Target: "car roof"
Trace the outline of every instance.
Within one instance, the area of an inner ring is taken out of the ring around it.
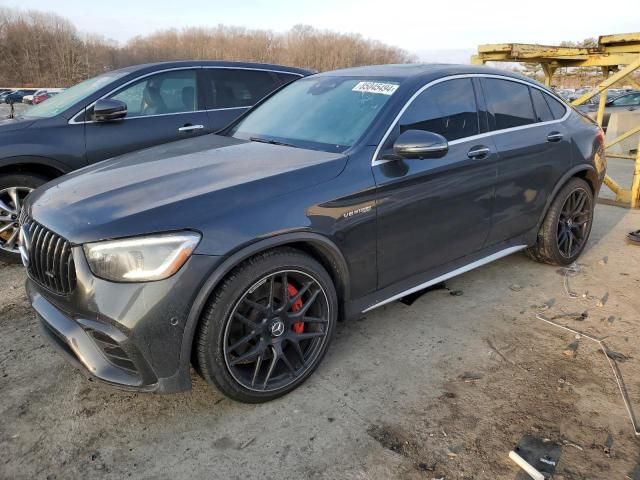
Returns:
[[[355,67],[320,73],[320,75],[339,76],[374,77],[379,77],[396,78],[401,80],[408,79],[419,81],[429,81],[437,78],[454,75],[471,74],[491,74],[514,78],[536,84],[548,89],[538,82],[528,77],[509,71],[488,67],[476,65],[452,64],[420,63],[414,63],[410,64],[395,64]]]
[[[298,74],[306,76],[317,72],[312,70],[275,64],[270,64],[247,62],[219,61],[201,60],[187,60],[185,61],[175,61],[151,63],[134,65],[115,70],[115,72],[131,73],[138,72],[146,72],[163,69],[191,67],[198,67],[202,66],[207,67],[246,68],[251,69],[271,70],[281,72]]]

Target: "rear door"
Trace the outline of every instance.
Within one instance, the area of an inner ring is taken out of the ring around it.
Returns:
[[[542,90],[523,82],[511,79],[483,78],[482,85],[488,109],[490,130],[496,133],[492,136],[498,151],[498,177],[492,227],[487,244],[493,244],[508,240],[523,234],[536,227],[547,201],[559,179],[571,166],[571,140],[562,120],[567,113],[567,107]]]
[[[204,69],[205,75],[205,93],[209,120],[212,130],[216,131],[226,126],[267,95],[284,84],[301,76],[264,70],[254,69],[209,67]]]
[[[85,126],[87,156],[88,162],[92,163],[132,151],[181,139],[190,138],[211,131],[202,93],[202,81],[199,77],[202,70],[198,68],[165,71],[145,76],[126,85],[108,97],[125,102],[129,111],[124,119],[110,122],[98,122],[88,121]],[[91,106],[85,118],[92,119]]]
[[[418,95],[401,116],[374,163],[373,170],[378,190],[378,246],[379,288],[383,288],[413,275],[423,273],[481,249],[489,233],[496,176],[496,151],[490,138],[473,138],[484,130],[481,123],[484,119],[478,112],[475,87],[471,78],[448,80],[432,85]],[[381,158],[391,151],[396,137],[405,130],[428,130],[443,135],[449,142],[449,152],[442,158],[418,160],[406,159],[386,161]]]

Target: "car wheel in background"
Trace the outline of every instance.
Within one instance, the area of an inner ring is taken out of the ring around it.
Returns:
[[[19,229],[18,224],[21,208],[24,200],[31,191],[47,182],[45,178],[29,174],[9,174],[11,175],[0,176],[0,261],[8,263],[20,263],[19,242]]]
[[[317,367],[325,354],[333,335],[338,312],[336,291],[331,279],[324,268],[314,259],[295,249],[283,248],[260,254],[244,262],[231,272],[214,294],[204,311],[196,338],[197,368],[206,380],[215,385],[226,395],[238,401],[256,403],[272,400],[293,390],[306,380]]]
[[[557,265],[568,265],[572,263],[579,257],[587,243],[592,226],[594,206],[593,192],[587,182],[579,178],[572,178],[560,191],[554,199],[539,230],[536,244],[527,250],[528,255],[537,261]]]

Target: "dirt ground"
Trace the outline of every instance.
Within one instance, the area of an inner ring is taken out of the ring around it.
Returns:
[[[192,392],[168,396],[125,393],[87,382],[41,339],[23,290],[24,275],[21,266],[0,266],[0,477],[34,479],[119,478],[414,479],[515,479],[520,473],[507,454],[526,433],[562,445],[554,479],[640,479],[640,447],[605,356],[591,342],[537,320],[536,313],[607,340],[610,349],[622,355],[619,365],[633,406],[640,410],[640,345],[636,339],[640,320],[640,248],[625,243],[625,232],[640,228],[640,212],[599,204],[590,244],[574,273],[535,263],[519,253],[449,281],[446,289],[430,291],[409,305],[397,302],[377,310],[358,321],[342,324],[325,361],[307,383],[290,395],[267,404],[252,406],[231,402],[197,378]]]

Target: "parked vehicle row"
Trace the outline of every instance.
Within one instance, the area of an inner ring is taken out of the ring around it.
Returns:
[[[34,128],[51,129],[61,151],[74,153],[58,163],[73,167],[118,155],[57,179],[23,197],[13,189],[3,215],[16,214],[21,204],[19,252],[28,272],[27,292],[47,338],[86,375],[123,388],[157,392],[178,392],[191,387],[190,366],[232,399],[260,403],[280,396],[300,386],[317,368],[330,345],[338,320],[351,318],[509,254],[524,250],[537,261],[558,265],[571,265],[583,251],[590,233],[596,196],[605,175],[604,134],[597,124],[573,109],[547,88],[525,77],[484,67],[429,65],[395,65],[353,68],[307,76],[308,72],[251,66],[272,83],[240,81],[242,71],[196,63],[141,67],[99,76],[33,108],[39,116],[20,120],[2,135],[19,135]],[[124,154],[128,151],[183,137],[179,141]],[[215,135],[216,126],[239,115],[245,113]],[[270,91],[296,78],[294,82],[269,95]]]
[[[65,90],[64,88],[51,88],[47,89],[19,89],[15,90],[9,89],[0,89],[0,103],[17,103],[36,104],[41,103],[47,99]]]
[[[41,103],[49,98],[58,94],[66,89],[60,88],[53,88],[51,89],[42,89],[38,90],[32,95],[28,95],[23,97],[22,102],[28,104],[37,104]]]
[[[107,73],[80,83],[41,103],[27,109],[15,119],[0,121],[0,202],[12,208],[0,208],[0,260],[19,262],[17,221],[20,205],[29,192],[47,181],[81,167],[128,152],[185,138],[191,138],[217,131],[228,124],[269,93],[294,80],[313,72],[306,70],[274,65],[228,62],[172,62],[129,67]]]
[[[605,103],[605,107],[603,121],[602,123],[605,130],[607,129],[610,117],[612,113],[628,111],[632,112],[640,109],[640,91],[635,91],[635,92],[623,94],[624,95],[615,96],[610,100]],[[599,98],[592,102],[576,107],[581,111],[587,113],[593,113],[597,112],[599,104]]]
[[[4,100],[4,103],[8,104],[13,103],[22,103],[24,96],[31,96],[38,90],[34,89],[21,89],[9,92],[8,92],[3,96]]]

